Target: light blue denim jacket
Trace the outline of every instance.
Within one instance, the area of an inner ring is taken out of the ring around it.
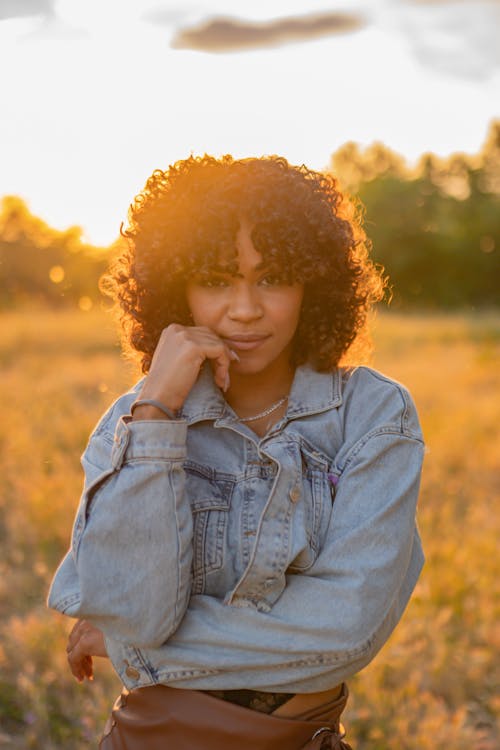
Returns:
[[[49,595],[49,606],[70,616],[88,619],[104,631],[109,657],[128,689],[159,683],[191,689],[249,689],[306,693],[330,688],[365,667],[384,644],[403,613],[422,568],[423,556],[415,516],[423,453],[422,434],[412,399],[402,386],[370,368],[340,369],[333,374],[321,374],[304,365],[296,371],[285,417],[262,439],[239,421],[213,382],[210,367],[205,366],[183,407],[180,421],[130,421],[129,412],[141,384],[117,400],[98,424],[82,457],[86,483],[74,525],[71,548],[57,571]]]

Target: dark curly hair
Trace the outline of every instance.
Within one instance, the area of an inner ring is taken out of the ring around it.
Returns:
[[[143,372],[148,372],[153,354],[163,328],[172,323],[191,325],[185,292],[186,281],[194,273],[208,273],[222,256],[237,268],[235,240],[242,215],[252,224],[251,237],[256,250],[289,280],[304,283],[304,296],[299,324],[294,341],[294,365],[308,362],[320,371],[333,370],[356,338],[365,328],[368,310],[383,296],[385,279],[368,257],[368,243],[361,225],[359,208],[339,190],[336,180],[330,175],[291,165],[283,157],[273,156],[237,160],[228,154],[219,159],[207,155],[178,161],[166,171],[155,170],[129,208],[127,228],[121,227],[121,234],[127,240],[124,252],[115,260],[102,280],[102,288],[117,304],[126,346],[140,354]]]

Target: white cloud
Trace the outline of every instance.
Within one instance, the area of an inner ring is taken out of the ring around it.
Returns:
[[[0,0],[0,20],[25,17],[40,16],[51,17],[54,13],[55,0]]]
[[[500,3],[492,0],[463,0],[462,2],[449,0],[393,0],[386,4],[380,22],[386,24],[398,33],[403,35],[416,59],[423,66],[444,74],[475,80],[484,80],[496,74],[500,69]]]

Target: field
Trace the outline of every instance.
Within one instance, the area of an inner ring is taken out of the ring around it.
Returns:
[[[498,395],[499,389],[500,313],[464,315],[381,315],[376,322],[374,366],[408,385],[418,405],[428,448],[418,518],[427,558],[426,567],[401,625],[373,663],[350,682],[351,699],[344,719],[354,750],[430,750],[434,748],[492,750],[499,746],[497,719],[500,707],[498,661],[495,672],[494,654],[500,645],[498,540],[500,536],[500,517],[494,506],[500,490],[498,463],[500,452]],[[0,439],[0,749],[80,750],[94,746],[120,685],[105,660],[98,660],[95,682],[79,686],[70,675],[65,660],[65,637],[71,623],[45,608],[44,601],[53,570],[66,548],[81,482],[79,458],[93,424],[103,410],[138,374],[120,356],[112,321],[105,313],[4,313],[0,318],[0,377],[2,397]]]

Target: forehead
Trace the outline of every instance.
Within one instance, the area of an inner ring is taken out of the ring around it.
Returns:
[[[251,235],[252,227],[251,223],[242,217],[236,239],[237,260],[239,271],[246,271],[257,270],[262,267],[265,263],[261,253],[255,247]]]
[[[239,227],[235,238],[235,246],[231,252],[220,254],[214,270],[222,272],[238,272],[243,274],[260,270],[270,264],[255,247],[251,235],[252,229],[252,225],[248,220],[243,218],[240,221]]]

